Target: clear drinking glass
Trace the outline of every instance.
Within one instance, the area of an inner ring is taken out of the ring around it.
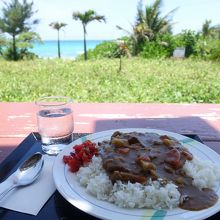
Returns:
[[[38,131],[41,137],[42,146],[42,150],[46,153],[51,155],[55,155],[65,148],[68,144],[72,142],[72,135],[74,127],[73,117],[73,113],[71,105],[72,101],[69,97],[50,96],[52,97],[43,97],[39,99],[36,103],[38,107],[37,116]]]

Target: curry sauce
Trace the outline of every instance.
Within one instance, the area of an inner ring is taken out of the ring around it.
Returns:
[[[117,131],[112,136],[110,141],[104,141],[99,143],[100,149],[100,153],[103,162],[103,166],[113,183],[119,180],[123,182],[127,182],[129,181],[133,183],[138,182],[145,185],[150,180],[159,180],[163,184],[167,184],[168,182],[172,182],[177,185],[181,196],[179,207],[188,210],[201,210],[212,206],[217,202],[218,197],[212,189],[205,188],[200,190],[192,184],[193,180],[191,177],[187,176],[183,168],[186,160],[193,160],[193,155],[175,139],[165,135],[161,136],[155,133],[139,133],[135,132],[127,133],[122,133]]]

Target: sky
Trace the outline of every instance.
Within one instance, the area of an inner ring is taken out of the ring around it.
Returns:
[[[34,8],[38,12],[33,16],[41,21],[32,29],[41,35],[42,40],[57,40],[57,32],[49,26],[50,23],[55,21],[62,22],[67,24],[60,33],[61,40],[75,40],[83,38],[83,32],[81,23],[72,19],[72,15],[74,11],[84,12],[90,9],[95,10],[100,15],[104,15],[106,19],[106,23],[94,21],[88,24],[87,29],[87,39],[94,40],[99,40],[116,39],[126,34],[124,32],[117,29],[116,24],[127,30],[131,30],[132,23],[134,25],[137,9],[137,4],[139,0],[32,0],[34,3]],[[219,14],[220,4],[220,0],[163,0],[162,13],[164,15],[173,9],[178,8],[173,17],[173,33],[176,34],[185,29],[189,29],[197,31],[201,30],[202,25],[206,19],[211,20],[213,25],[220,24],[220,18]],[[143,0],[144,5],[152,4],[153,0]],[[0,0],[0,10],[3,6],[3,1],[7,2],[10,0]]]

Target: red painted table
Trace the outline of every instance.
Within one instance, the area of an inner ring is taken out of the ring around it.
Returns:
[[[120,128],[150,128],[159,129],[176,132],[177,133],[191,133],[199,135],[205,144],[215,150],[220,154],[220,104],[135,104],[131,103],[127,104],[115,103],[77,103],[73,105],[75,121],[74,119],[75,132],[80,133],[88,133]],[[36,113],[37,109],[34,103],[0,103],[0,162],[9,155],[11,151],[15,149],[18,144],[30,133],[37,130],[36,121]]]

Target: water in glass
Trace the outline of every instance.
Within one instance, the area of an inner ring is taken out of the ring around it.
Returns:
[[[39,110],[37,114],[38,128],[39,133],[40,133],[42,145],[42,150],[48,154],[54,155],[59,153],[62,150],[70,143],[72,142],[73,122],[73,113],[71,107],[61,106],[58,108],[57,106],[54,106],[50,107],[43,107],[45,108]]]

